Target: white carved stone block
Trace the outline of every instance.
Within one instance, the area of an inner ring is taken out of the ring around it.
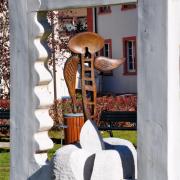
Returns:
[[[37,71],[39,80],[38,84],[40,85],[44,85],[45,83],[45,85],[49,83],[52,79],[51,75],[47,69],[46,70],[45,65],[43,61],[39,61],[37,62],[36,62],[34,66],[35,66],[35,68]]]
[[[49,137],[48,135],[48,131],[41,131],[43,132],[39,132],[34,135],[35,142],[36,146],[36,152],[45,151],[53,148],[54,145],[52,141]]]
[[[104,142],[98,131],[96,126],[91,120],[87,120],[82,128],[80,136],[80,148],[76,145],[68,145],[64,146],[57,151],[52,161],[54,165],[53,166],[54,179],[57,180],[121,180],[125,179],[134,180],[137,176],[137,158],[136,151],[134,147],[131,142],[122,139],[116,138],[105,138]]]
[[[48,90],[48,86],[46,85],[39,85],[41,86],[36,86],[34,89],[34,91],[37,97],[38,97],[39,103],[38,108],[49,108],[50,104],[54,103],[53,102],[53,100],[52,95],[51,97]]]
[[[95,154],[92,154],[92,153],[82,149],[78,149],[80,150],[76,150],[73,152],[72,153],[70,157],[70,165],[73,173],[76,179],[77,180],[88,180],[91,176],[93,168],[95,156]]]
[[[87,120],[85,124],[83,126],[80,133],[80,144],[82,148],[83,149],[87,151],[92,152],[94,153],[105,149],[104,143],[102,138],[98,130],[96,125],[95,124],[92,120]]]
[[[127,140],[118,138],[104,138],[105,145],[106,149],[112,149],[119,153],[119,154],[121,158],[123,170],[123,178],[130,179],[128,178],[137,179],[137,153],[135,148],[131,142]]]
[[[52,127],[54,122],[53,121],[49,114],[49,113],[48,109],[38,109],[35,111],[35,115],[39,123],[39,131],[44,131],[49,130],[49,127]]]
[[[57,150],[55,155],[52,160],[53,164],[53,179],[56,180],[76,180],[75,176],[71,168],[70,161],[71,153],[79,148],[74,145],[68,145],[64,146],[58,150]]]
[[[123,179],[123,168],[121,160],[121,157],[120,157],[118,152],[114,150],[104,150],[106,151],[97,152],[95,156],[95,158],[93,170],[91,178],[91,180],[118,180]]]

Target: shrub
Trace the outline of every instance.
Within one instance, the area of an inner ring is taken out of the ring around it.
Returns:
[[[9,109],[10,107],[10,100],[8,99],[0,99],[0,109]]]
[[[98,97],[97,100],[96,113],[95,117],[95,121],[98,123],[102,111],[106,110],[111,111],[136,111],[137,109],[137,96],[135,95],[120,95],[118,96],[106,96]],[[53,119],[55,123],[63,123],[63,114],[70,113],[72,113],[72,102],[70,98],[63,98],[65,99],[58,100],[55,102],[57,107],[57,114],[55,111],[55,104],[51,106],[50,111],[49,110],[50,115]],[[76,105],[78,113],[83,112],[82,100],[81,96],[78,96]]]

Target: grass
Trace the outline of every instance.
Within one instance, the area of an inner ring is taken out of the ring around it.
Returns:
[[[135,147],[137,147],[137,131],[130,131],[125,130],[121,131],[113,131],[113,136],[116,137],[123,139],[130,140],[128,141],[132,142]],[[103,132],[102,136],[105,138],[105,137],[109,137],[109,133],[107,132]]]
[[[9,180],[10,162],[10,156],[9,149],[7,148],[0,148],[0,180]]]
[[[10,153],[8,148],[0,148],[0,180],[9,180],[10,162]],[[116,137],[129,140],[130,141],[134,144],[135,148],[137,145],[137,132],[135,131],[113,131],[114,138],[115,137]],[[61,147],[60,142],[61,132],[57,131],[51,131],[50,130],[49,135],[53,140],[53,142],[55,142],[54,148],[48,151],[48,159],[51,159],[53,155],[56,151],[57,149]],[[109,137],[109,133],[107,132],[103,132],[102,135],[104,137]]]
[[[54,148],[48,151],[48,159],[50,160],[58,148],[59,149],[61,146],[61,140],[59,139],[64,138],[62,136],[62,132],[60,131],[55,131],[51,130],[50,132],[49,130],[49,137],[53,140],[54,144]]]

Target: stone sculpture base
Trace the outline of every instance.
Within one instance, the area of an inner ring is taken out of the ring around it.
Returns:
[[[83,126],[81,130],[80,137],[80,143],[75,145],[68,145],[64,146],[57,151],[51,162],[53,165],[53,179],[56,180],[108,180],[123,180],[127,179],[129,180],[133,180],[137,179],[137,162],[136,151],[132,143],[126,140],[117,138],[108,138],[102,139],[102,138],[94,122],[89,120],[87,120]]]

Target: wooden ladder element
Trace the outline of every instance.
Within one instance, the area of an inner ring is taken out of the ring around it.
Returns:
[[[85,119],[93,119],[95,118],[96,108],[96,86],[94,70],[94,54],[91,54],[91,57],[86,57],[85,55],[81,55],[81,72],[82,78],[81,82],[82,86],[83,106],[84,111]]]

